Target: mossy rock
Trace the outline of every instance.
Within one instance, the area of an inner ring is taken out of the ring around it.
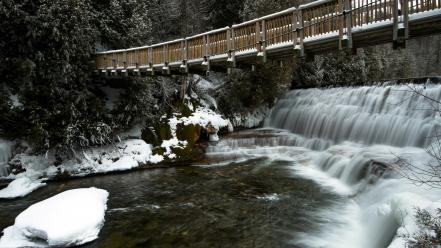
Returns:
[[[199,125],[194,125],[192,124],[188,125],[178,124],[177,127],[176,134],[178,139],[187,141],[187,144],[185,148],[172,148],[172,152],[177,155],[176,161],[192,161],[199,157],[202,151],[196,146],[200,138],[200,134],[202,129]]]
[[[198,125],[192,125],[194,124],[186,125],[180,123],[177,126],[176,134],[178,139],[181,140],[185,140],[188,142],[188,146],[194,146],[199,140],[202,128]]]
[[[142,134],[141,136],[144,141],[149,144],[151,144],[154,146],[158,146],[161,144],[161,140],[160,140],[158,135],[156,133],[155,129],[152,127],[147,127],[142,130]]]
[[[167,140],[172,138],[171,130],[167,120],[164,121],[158,120],[154,125],[153,127],[148,127],[142,130],[142,138],[146,143],[151,144],[155,147],[161,145],[163,140]]]

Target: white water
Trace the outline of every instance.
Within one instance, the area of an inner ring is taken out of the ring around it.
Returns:
[[[13,143],[11,142],[0,139],[0,177],[4,177],[8,175],[9,173],[8,161],[10,160],[12,155],[12,151]]]
[[[222,141],[208,150],[208,155],[215,159],[225,157],[233,160],[245,157],[267,157],[268,159],[290,161],[293,174],[312,180],[323,188],[342,196],[344,200],[337,201],[332,209],[318,209],[316,214],[325,221],[320,223],[321,232],[296,233],[292,242],[301,247],[348,247],[366,248],[389,247],[405,247],[405,242],[401,235],[412,234],[417,230],[414,219],[415,207],[432,209],[441,206],[441,191],[427,187],[414,185],[410,181],[399,176],[396,172],[398,160],[405,160],[420,168],[435,162],[424,149],[430,142],[440,124],[439,114],[433,111],[433,106],[424,98],[409,92],[409,85],[393,86],[297,90],[288,93],[280,99],[265,121],[266,129]],[[433,85],[415,86],[424,94],[441,101],[441,86]]]
[[[421,147],[428,145],[431,140],[426,138],[434,133],[435,129],[440,127],[439,115],[432,111],[432,103],[424,98],[410,92],[410,87],[415,87],[424,94],[434,99],[441,99],[441,87],[432,85],[423,86],[407,85],[400,86],[372,87],[315,89],[291,91],[280,99],[265,122],[265,126],[285,129],[309,138],[314,138],[333,143],[338,143],[344,141],[352,141],[367,144],[385,144],[402,147],[407,146],[414,146]],[[312,148],[325,148],[325,145]]]

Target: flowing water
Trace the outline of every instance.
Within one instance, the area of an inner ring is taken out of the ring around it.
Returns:
[[[433,102],[410,92],[408,85],[369,87],[296,90],[289,92],[279,100],[265,121],[265,128],[235,133],[208,147],[206,161],[191,166],[141,171],[51,183],[23,199],[0,202],[0,228],[11,225],[16,215],[31,204],[67,189],[93,186],[109,190],[110,196],[106,221],[98,239],[85,247],[312,247],[372,248],[391,247],[405,247],[401,236],[414,231],[414,207],[426,208],[441,202],[441,191],[415,185],[397,175],[397,169],[409,163],[421,169],[433,160],[423,148],[431,144],[431,137],[435,135],[440,124],[439,114],[433,110]],[[441,100],[441,86],[427,85],[416,87],[432,99]]]
[[[9,173],[9,169],[7,163],[11,158],[12,154],[12,152],[13,142],[7,141],[0,139],[0,177],[3,177],[8,175]]]

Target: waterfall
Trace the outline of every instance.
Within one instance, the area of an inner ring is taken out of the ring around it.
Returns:
[[[12,154],[13,143],[11,142],[0,139],[0,177],[4,177],[8,175],[9,173],[8,163],[11,158]]]
[[[428,164],[436,162],[425,150],[441,124],[441,119],[437,110],[438,106],[424,96],[428,97],[436,101],[441,101],[441,85],[430,84],[420,85],[390,85],[294,90],[287,93],[279,99],[266,118],[263,129],[244,132],[240,135],[232,136],[207,149],[207,156],[217,160],[241,161],[245,158],[263,158],[292,162],[291,170],[294,175],[312,180],[322,187],[344,197],[330,209],[317,210],[320,217],[327,221],[321,224],[323,232],[297,233],[293,243],[299,247],[357,247],[361,248],[384,247],[405,247],[404,235],[416,233],[418,229],[414,218],[415,208],[432,209],[441,207],[441,190],[412,184],[409,180],[401,177],[397,171],[406,169],[400,167],[400,161],[405,161],[418,168],[427,168]]]
[[[352,88],[311,89],[290,91],[279,100],[265,121],[265,126],[285,129],[308,138],[317,138],[328,141],[328,144],[336,144],[346,140],[369,145],[374,144],[384,144],[402,147],[408,146],[423,147],[427,146],[431,141],[428,137],[434,134],[440,126],[439,114],[433,110],[432,102],[418,94],[414,94],[411,89],[415,89],[421,94],[437,100],[441,99],[441,87],[437,85],[399,85],[399,86],[359,87]],[[327,146],[310,148],[326,149]]]

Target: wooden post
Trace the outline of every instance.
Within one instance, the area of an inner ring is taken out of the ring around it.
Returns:
[[[149,47],[147,53],[147,63],[149,67],[152,67],[153,63],[152,49],[153,48]]]
[[[128,65],[128,58],[127,60],[128,56],[127,50],[124,50],[123,55],[124,60],[123,63],[123,68],[126,69]]]
[[[187,62],[188,54],[188,43],[186,38],[182,41],[181,42],[181,52],[182,62],[180,66],[180,72],[185,74],[188,73],[188,66]]]
[[[262,49],[262,45],[261,34],[260,24],[259,21],[257,21],[255,27],[256,46],[257,53],[260,53]]]
[[[293,11],[292,22],[293,40],[294,56],[296,57],[300,57],[301,52],[301,48],[298,39],[300,30],[299,19],[299,15],[297,10],[295,10]]]
[[[229,30],[230,35],[227,35],[229,40],[228,58],[227,63],[228,67],[236,67],[235,52],[235,35],[234,28],[230,28]]]
[[[148,74],[150,71],[150,75],[154,75],[154,68],[153,53],[153,49],[154,48],[150,47],[149,46],[147,55],[148,59],[148,63],[149,67],[147,69]]]
[[[140,69],[139,68],[140,61],[139,60],[140,50],[136,50],[135,53],[135,65],[136,69]]]
[[[112,55],[113,60],[112,58],[113,62],[113,68],[116,69],[117,67],[117,55],[118,54],[114,53]]]
[[[345,0],[345,7],[344,11],[345,15],[344,14],[346,21],[346,37],[347,39],[346,44],[346,48],[351,49],[352,49],[353,46],[352,41],[352,9],[351,0]]]
[[[267,61],[267,55],[266,51],[267,43],[267,32],[266,21],[264,18],[262,21],[262,34],[261,43],[262,41],[261,52],[257,55],[262,58],[258,60],[262,62],[262,63],[266,63]]]
[[[409,2],[408,0],[404,0],[403,2],[402,9],[403,18],[404,26],[404,39],[407,40],[409,39]],[[438,7],[440,7],[439,5]]]
[[[202,66],[206,71],[208,76],[208,72],[210,71],[210,64],[209,57],[210,53],[209,44],[209,35],[205,35],[203,38],[204,46],[204,50]]]
[[[300,57],[304,57],[305,55],[304,42],[305,30],[303,14],[303,10],[299,10],[301,11],[298,11],[298,16],[300,27],[300,33],[299,31],[300,39],[299,43],[300,49]]]
[[[256,35],[257,59],[257,63],[262,64],[266,62],[265,46],[266,42],[266,34],[265,36],[266,31],[264,22],[266,21],[262,20],[262,30],[261,28],[261,24],[258,20],[256,23]]]
[[[400,0],[393,0],[393,48],[396,49],[397,49],[398,35],[398,1]]]
[[[339,39],[339,50],[341,50],[343,49],[343,45],[344,27],[344,13],[343,0],[338,0],[338,12],[339,19],[338,17]]]
[[[166,75],[169,75],[170,73],[169,63],[168,58],[168,44],[164,44],[166,45],[163,45],[163,62],[162,60],[163,64],[162,73]]]
[[[403,5],[399,6],[399,1],[401,0],[394,0],[393,19],[393,49],[397,49],[399,47],[405,47],[406,43],[406,41],[408,38],[408,4],[407,0],[405,0]],[[399,15],[400,13],[401,11],[401,16]]]

